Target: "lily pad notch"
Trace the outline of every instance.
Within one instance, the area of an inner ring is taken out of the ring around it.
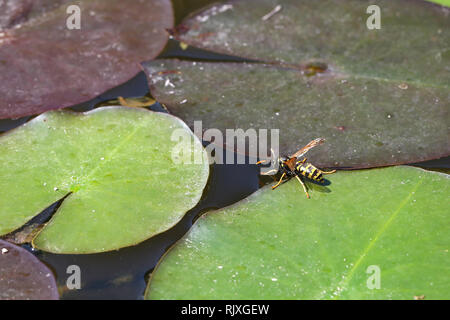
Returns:
[[[56,253],[89,253],[109,251],[136,244],[170,228],[178,222],[186,212],[195,206],[201,197],[209,175],[209,164],[206,152],[198,139],[182,121],[171,115],[141,109],[124,107],[103,107],[84,113],[77,113],[65,111],[50,111],[35,118],[26,124],[0,136],[0,161],[3,165],[0,171],[0,198],[5,200],[0,203],[1,235],[6,234],[20,227],[51,204],[67,196],[52,218],[33,240],[33,244],[40,249]],[[193,158],[202,159],[202,163],[186,161]],[[177,140],[172,137],[177,131]],[[184,161],[181,166],[177,161]]]

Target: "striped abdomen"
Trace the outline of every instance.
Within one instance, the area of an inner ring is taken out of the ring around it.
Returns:
[[[299,162],[295,168],[298,174],[315,181],[322,182],[324,181],[322,173],[322,171],[311,164],[309,163],[303,163]]]

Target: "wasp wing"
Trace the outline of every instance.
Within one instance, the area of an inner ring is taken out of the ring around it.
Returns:
[[[299,150],[289,158],[298,158],[302,156],[308,152],[311,149],[323,143],[324,143],[325,139],[321,138],[317,138],[308,143],[308,144]]]

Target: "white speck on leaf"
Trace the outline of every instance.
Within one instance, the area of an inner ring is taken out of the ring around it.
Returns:
[[[273,16],[280,11],[281,11],[282,7],[281,5],[277,5],[275,8],[261,18],[263,21],[267,21],[269,19]]]
[[[169,80],[171,79],[166,79],[165,83],[165,87],[169,86],[173,88],[175,88],[175,85]]]

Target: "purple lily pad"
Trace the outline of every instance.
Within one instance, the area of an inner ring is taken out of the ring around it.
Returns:
[[[0,240],[0,300],[57,300],[59,297],[55,279],[50,269],[41,262],[32,254],[26,250],[3,240]]]
[[[0,4],[0,90],[0,118],[12,118],[40,113],[48,110],[62,108],[89,100],[106,90],[132,78],[140,69],[139,63],[144,60],[152,59],[163,49],[168,39],[167,29],[173,27],[174,20],[171,0],[128,0],[125,5],[123,1],[115,0],[72,1],[62,0],[53,1],[45,0],[31,1],[27,0],[6,1]],[[80,9],[80,29],[68,30],[66,22],[72,13],[67,13],[68,3],[78,5]]]

